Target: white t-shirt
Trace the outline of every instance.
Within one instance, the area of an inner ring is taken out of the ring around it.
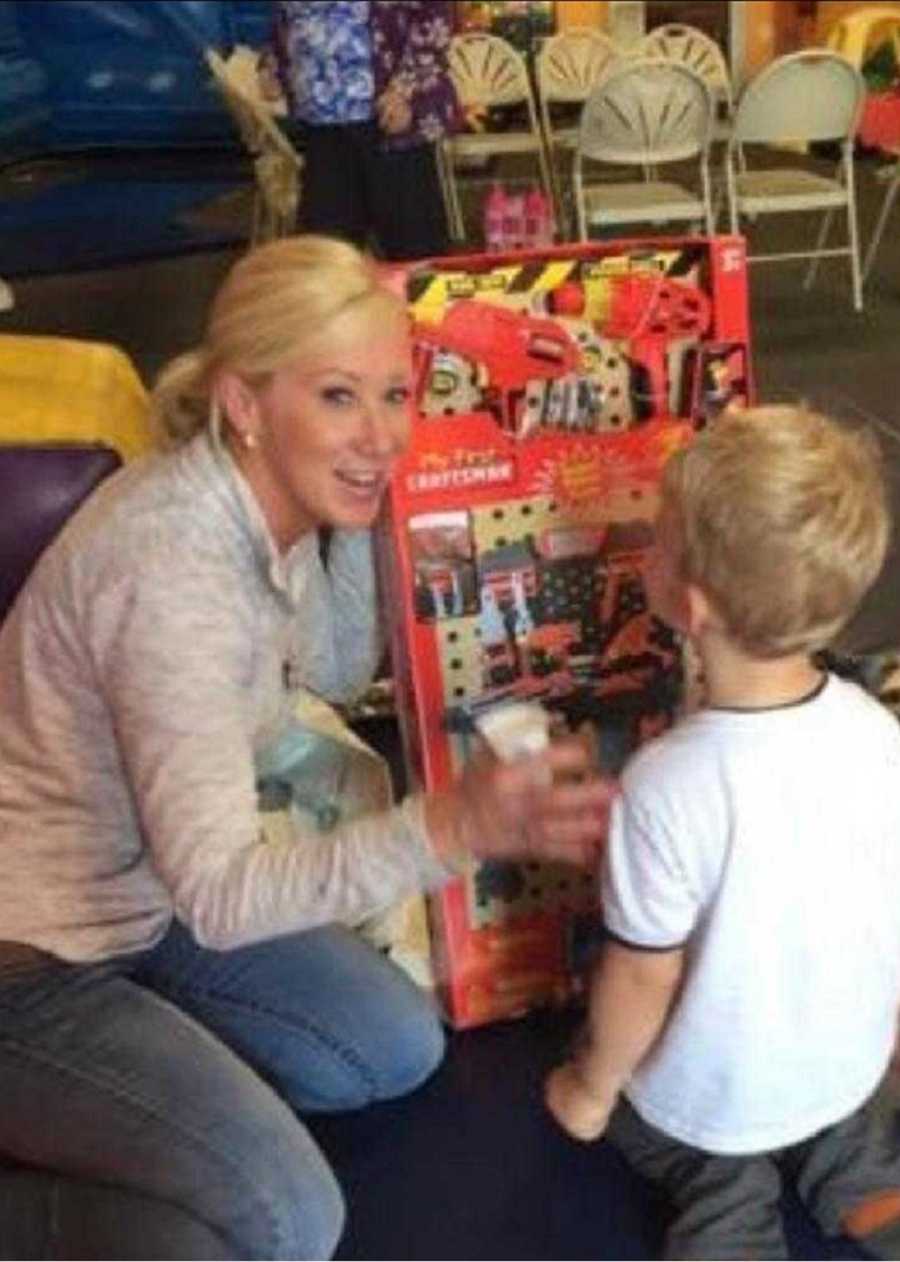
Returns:
[[[629,945],[646,949],[685,948],[685,974],[680,992],[659,1041],[634,1074],[625,1093],[640,1116],[670,1136],[709,1152],[736,1154],[768,1151],[800,1140],[852,1113],[874,1091],[891,1055],[900,1000],[900,728],[892,716],[856,686],[831,676],[813,696],[794,705],[759,711],[705,709],[639,752],[624,772],[622,797],[615,806],[602,884],[605,920],[610,933]]]

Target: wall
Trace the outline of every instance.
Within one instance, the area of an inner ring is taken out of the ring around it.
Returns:
[[[561,30],[573,26],[598,26],[604,30],[607,25],[607,12],[608,6],[605,0],[557,0],[556,9],[557,29]]]

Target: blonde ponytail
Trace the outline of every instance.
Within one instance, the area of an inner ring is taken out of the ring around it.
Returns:
[[[151,402],[155,418],[164,440],[173,445],[179,445],[186,442],[207,425],[210,413],[210,400],[206,353],[201,347],[182,353],[173,359],[160,371],[151,393]]]

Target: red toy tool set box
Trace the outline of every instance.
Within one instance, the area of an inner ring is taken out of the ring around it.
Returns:
[[[537,700],[573,730],[588,722],[603,766],[615,772],[637,743],[668,725],[681,702],[682,665],[676,640],[647,611],[642,572],[656,514],[658,477],[667,454],[730,402],[745,403],[750,395],[745,250],[741,237],[596,243],[504,256],[450,257],[396,271],[414,321],[416,418],[410,447],[395,471],[379,545],[382,574],[393,619],[392,652],[398,707],[411,783],[433,789],[446,786],[471,749],[475,720],[488,709],[515,700]],[[430,900],[434,964],[448,1018],[457,1027],[472,1026],[565,998],[571,988],[566,943],[574,919],[595,906],[595,880],[559,866],[474,862],[469,872]]]

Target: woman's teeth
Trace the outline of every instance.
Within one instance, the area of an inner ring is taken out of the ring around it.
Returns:
[[[352,473],[345,471],[338,471],[337,475],[340,479],[356,489],[368,491],[374,490],[380,484],[380,475],[369,473]]]

